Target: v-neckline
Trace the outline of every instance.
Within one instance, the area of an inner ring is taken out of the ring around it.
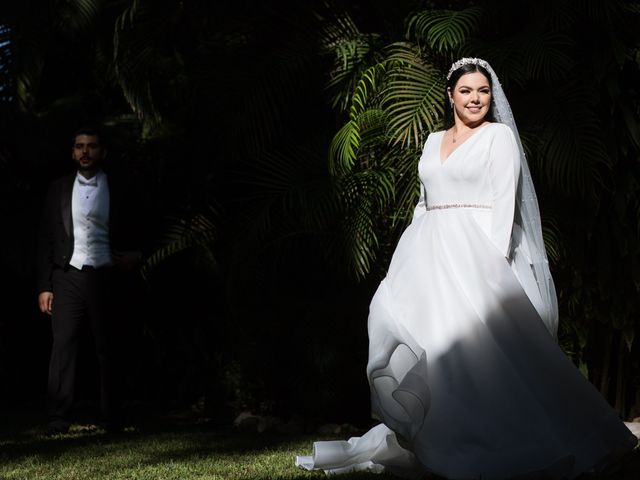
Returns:
[[[454,153],[464,146],[467,142],[478,135],[483,130],[494,122],[487,122],[487,123],[479,127],[478,130],[468,137],[455,148],[443,159],[442,156],[442,149],[444,137],[446,133],[446,130],[442,132],[438,152],[438,158],[441,168],[447,163]]]

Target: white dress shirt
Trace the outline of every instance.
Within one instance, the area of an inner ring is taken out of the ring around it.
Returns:
[[[74,183],[72,197],[72,214],[74,238],[74,245],[73,254],[69,264],[80,270],[83,266],[92,266],[96,268],[113,264],[109,240],[109,202],[110,198],[107,177],[104,172],[100,171],[94,177],[87,179],[78,172]]]

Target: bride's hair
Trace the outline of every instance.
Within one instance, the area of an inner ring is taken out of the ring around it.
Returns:
[[[444,128],[447,129],[451,128],[454,124],[454,120],[453,109],[450,103],[448,92],[454,88],[461,76],[469,73],[478,72],[484,75],[488,82],[493,94],[493,84],[491,75],[483,66],[473,63],[469,63],[461,66],[452,72],[447,81],[445,87],[444,112]],[[485,118],[485,119],[491,122],[496,122],[493,113],[493,98]]]

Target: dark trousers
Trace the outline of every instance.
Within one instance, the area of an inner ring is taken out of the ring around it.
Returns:
[[[99,368],[100,382],[100,413],[102,422],[112,423],[117,420],[118,413],[113,340],[113,336],[112,268],[93,269],[84,267],[82,271],[69,266],[64,269],[56,269],[53,273],[53,295],[52,320],[53,342],[49,370],[47,397],[47,411],[51,425],[69,424],[69,415],[73,404],[76,375],[76,363],[81,330],[85,325],[89,326],[93,335]]]

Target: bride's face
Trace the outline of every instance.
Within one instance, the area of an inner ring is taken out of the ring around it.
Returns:
[[[449,90],[450,100],[453,102],[455,119],[462,121],[465,125],[472,126],[482,123],[489,110],[491,101],[491,89],[488,79],[480,72],[476,71],[462,75],[453,88]]]

